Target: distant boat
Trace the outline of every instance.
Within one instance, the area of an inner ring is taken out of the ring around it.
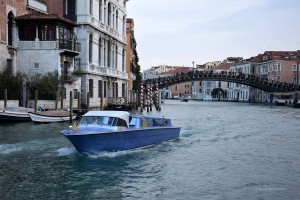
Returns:
[[[170,119],[162,117],[147,116],[139,115],[132,115],[124,111],[90,111],[83,115],[79,122],[68,128],[61,131],[60,133],[66,137],[80,153],[89,154],[97,153],[102,151],[113,152],[139,148],[178,138],[180,131],[180,127],[173,126]]]
[[[183,97],[179,100],[182,102],[188,102],[190,100],[188,98],[184,97]]]
[[[28,113],[31,119],[34,123],[45,123],[62,122],[66,122],[70,121],[70,113],[66,111],[62,110],[52,110],[48,111],[44,111],[39,113],[40,114]],[[77,115],[73,114],[72,119],[75,120],[76,116]]]
[[[3,122],[16,122],[31,121],[31,120],[28,113],[31,112],[33,112],[33,109],[29,108],[21,107],[7,107],[2,111],[0,111],[0,123]]]

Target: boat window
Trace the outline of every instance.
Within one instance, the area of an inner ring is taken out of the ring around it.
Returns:
[[[102,116],[86,116],[82,117],[78,124],[79,126],[80,124],[83,125],[91,124],[100,125],[119,126],[121,126],[127,127],[127,124],[125,120],[118,118],[114,117]]]
[[[159,119],[154,119],[153,122],[153,126],[164,126],[168,125],[168,120],[164,118],[157,118]]]
[[[142,126],[153,126],[153,119],[151,118],[143,118],[142,121]]]
[[[130,121],[129,125],[131,126],[135,126],[137,121],[137,118],[135,117],[133,117]]]

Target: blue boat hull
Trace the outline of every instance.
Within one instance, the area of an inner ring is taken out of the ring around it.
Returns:
[[[101,133],[81,134],[66,134],[62,133],[73,145],[77,150],[78,152],[91,154],[104,151],[111,152],[121,151],[143,147],[159,143],[161,142],[175,139],[179,137],[180,129],[179,127],[164,127],[166,128],[144,129],[140,129],[128,130],[119,132]]]

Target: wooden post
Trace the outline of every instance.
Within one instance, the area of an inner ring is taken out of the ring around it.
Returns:
[[[58,100],[59,92],[57,90],[56,94],[55,105],[55,110],[58,110]]]
[[[35,94],[34,99],[35,103],[34,104],[34,113],[37,114],[37,110],[38,96],[38,90],[35,90]]]
[[[8,107],[7,106],[7,89],[4,89],[4,108]]]
[[[26,98],[25,107],[28,108],[29,108],[29,90],[26,90]]]
[[[89,110],[89,108],[90,104],[89,106],[90,102],[89,103],[90,99],[89,92],[87,92],[87,111],[86,109],[87,113]]]
[[[61,109],[63,109],[63,91],[60,92],[61,96]]]
[[[78,105],[77,105],[79,112],[81,108],[81,102],[80,93],[79,91],[77,97],[78,101]]]
[[[70,93],[70,123],[72,123],[72,121],[73,115],[72,117],[73,113],[73,94],[71,90]]]

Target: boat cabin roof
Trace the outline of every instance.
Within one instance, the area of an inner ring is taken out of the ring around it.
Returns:
[[[130,113],[125,111],[91,111],[87,112],[87,113],[82,116],[84,116],[88,117],[89,116],[100,116],[115,117],[125,120],[128,125],[129,123],[129,117]]]

